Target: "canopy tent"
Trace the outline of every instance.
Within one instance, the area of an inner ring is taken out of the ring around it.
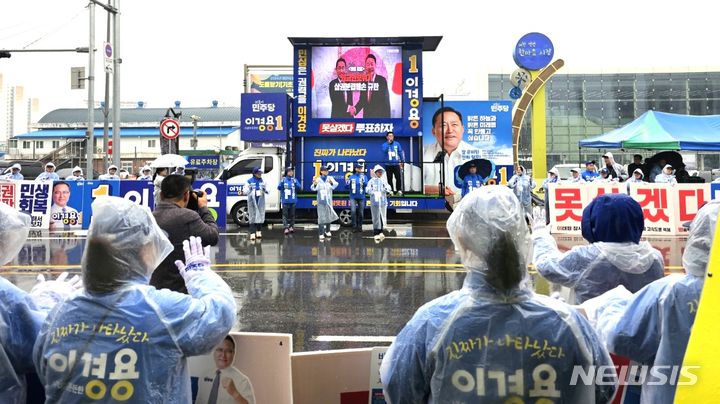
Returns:
[[[690,150],[701,151],[720,151],[720,115],[692,116],[652,111],[648,111],[629,124],[593,138],[583,140],[578,143],[580,147],[616,149]]]

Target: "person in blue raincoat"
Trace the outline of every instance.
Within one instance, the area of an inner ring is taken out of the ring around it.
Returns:
[[[5,175],[1,178],[5,180],[20,181],[24,179],[24,177],[21,173],[22,168],[20,164],[19,163],[15,163],[7,170]]]
[[[382,177],[384,170],[381,165],[376,165],[373,169],[373,177],[368,182],[365,192],[370,196],[372,220],[373,226],[374,240],[378,242],[383,240],[385,236],[382,229],[387,225],[387,208],[388,204],[387,195],[392,192],[388,183]]]
[[[593,159],[585,162],[586,170],[581,173],[582,179],[586,182],[591,182],[595,180],[599,175],[596,165],[596,163]]]
[[[138,176],[137,180],[142,181],[152,181],[152,177],[151,168],[148,166],[144,166],[141,170],[141,174],[142,175]]]
[[[349,191],[349,201],[351,212],[353,232],[362,232],[362,226],[364,219],[364,212],[366,203],[365,190],[368,179],[364,172],[364,161],[359,161],[353,167],[354,173],[346,179],[346,185]]]
[[[524,214],[529,217],[532,213],[532,191],[536,186],[534,179],[525,173],[525,167],[518,165],[515,173],[508,182],[507,186],[513,190],[515,195],[521,203],[524,209]]]
[[[296,191],[301,189],[301,184],[294,175],[294,167],[287,167],[285,170],[285,174],[278,185],[278,189],[281,195],[282,212],[284,233],[286,236],[290,233],[294,233],[295,215],[295,208],[297,201],[297,196]]]
[[[329,176],[329,167],[325,165],[320,168],[320,176],[314,178],[310,189],[317,192],[317,207],[319,240],[322,241],[332,236],[331,231],[331,223],[339,218],[333,207],[333,191],[338,185],[337,181],[331,176]]]
[[[42,282],[33,287],[30,293],[25,292],[0,275],[0,403],[25,403],[28,396],[26,392],[26,375],[35,372],[32,355],[34,343],[47,314],[58,302],[72,294],[76,288],[81,286],[77,276],[69,282],[63,282],[68,273],[64,273],[56,281]],[[26,241],[30,227],[30,217],[3,203],[0,204],[0,265],[6,264],[16,256]],[[41,274],[39,279],[44,280]]]
[[[469,171],[462,180],[462,185],[461,196],[463,197],[473,190],[478,188],[483,185],[483,178],[477,174],[477,167],[475,164],[471,164],[468,169]]]
[[[268,192],[265,183],[262,178],[263,171],[259,167],[253,168],[253,175],[246,183],[243,188],[243,194],[247,196],[247,203],[249,219],[249,237],[251,241],[257,238],[262,238],[261,228],[265,221],[265,196]]]
[[[670,164],[666,164],[663,168],[662,172],[654,177],[654,183],[665,183],[673,185],[678,183],[674,174],[676,172]]]
[[[600,295],[620,285],[624,286],[631,292],[636,292],[649,283],[664,276],[664,263],[662,255],[646,241],[640,241],[644,227],[644,219],[642,209],[637,201],[624,194],[602,194],[595,199],[584,209],[581,221],[582,236],[591,244],[576,246],[564,253],[560,252],[555,241],[545,227],[545,218],[540,214],[534,218],[533,230],[533,262],[539,273],[549,281],[571,288],[570,304],[575,304]]]
[[[73,167],[72,175],[67,177],[66,178],[67,181],[80,181],[85,180],[82,169],[78,166]]]
[[[574,368],[588,372],[591,366],[612,366],[611,359],[584,317],[563,302],[534,293],[528,277],[526,259],[530,242],[521,204],[508,188],[500,186],[484,186],[462,199],[447,222],[447,228],[467,272],[462,288],[427,303],[419,309],[401,331],[384,356],[380,371],[385,397],[389,403],[563,402],[568,403],[607,403],[614,396],[616,377],[612,371],[607,374],[606,384],[572,383]]]
[[[541,186],[543,188],[544,196],[545,201],[544,206],[546,218],[546,224],[549,224],[550,213],[549,209],[550,205],[549,203],[550,197],[549,198],[550,193],[549,186],[551,184],[556,184],[560,183],[559,172],[558,168],[553,168],[548,171],[548,176],[543,182]]]
[[[148,284],[151,273],[174,248],[155,221],[149,209],[120,197],[102,196],[91,204],[94,215],[89,229],[81,267],[85,290],[57,305],[45,322],[35,345],[33,356],[38,375],[45,387],[48,402],[74,403],[93,401],[140,403],[190,403],[191,387],[186,358],[208,353],[225,338],[235,321],[236,307],[231,288],[210,268],[209,247],[203,249],[201,240],[195,236],[184,242],[185,262],[175,262],[186,283],[189,295],[164,289],[158,290]]]
[[[669,382],[660,384],[656,377],[646,377],[643,385],[640,399],[641,403],[654,404],[673,403],[678,377],[672,378],[673,369],[667,366],[683,366],[683,360],[698,307],[707,269],[714,234],[720,209],[720,200],[712,200],[700,209],[692,223],[682,260],[685,275],[672,274],[651,283],[628,299],[618,299],[608,303],[597,312],[598,322],[605,324],[601,334],[606,338],[608,351],[628,358],[642,365],[655,366],[655,371],[664,374]],[[685,363],[691,366],[700,365],[693,363]],[[697,369],[689,371],[697,375]]]
[[[55,166],[53,162],[48,162],[45,166],[45,170],[36,177],[35,181],[48,181],[59,180],[59,176],[55,171]]]

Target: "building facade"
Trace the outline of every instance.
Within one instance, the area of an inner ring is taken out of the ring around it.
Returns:
[[[598,160],[604,150],[578,148],[578,141],[605,133],[629,123],[648,110],[691,115],[720,115],[720,72],[682,72],[678,73],[623,73],[601,74],[555,74],[546,85],[547,115],[547,137],[548,167],[563,163],[573,163],[591,159]],[[490,100],[508,99],[508,93],[512,87],[507,74],[488,74],[488,96]],[[700,170],[708,170],[720,167],[720,154],[711,152],[688,153],[686,160],[695,158],[694,166]],[[528,124],[530,116],[526,116],[520,139],[520,158],[529,159],[532,132]],[[653,155],[657,151],[635,150],[608,150],[619,157],[621,164],[632,163],[632,154],[642,154],[645,158]]]

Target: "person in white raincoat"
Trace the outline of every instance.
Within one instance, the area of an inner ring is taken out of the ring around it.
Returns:
[[[385,237],[382,230],[387,223],[387,205],[388,207],[387,193],[391,191],[388,183],[382,177],[384,170],[380,165],[376,165],[373,169],[373,177],[369,181],[366,187],[366,192],[370,198],[374,237],[375,241],[382,241]]]
[[[254,240],[257,238],[262,238],[261,229],[265,219],[265,196],[268,192],[265,183],[262,178],[263,171],[257,167],[253,169],[253,176],[248,180],[243,189],[243,194],[247,195],[248,210],[250,230],[250,240]]]
[[[320,167],[320,175],[314,179],[310,189],[317,192],[317,204],[318,226],[319,237],[320,241],[331,237],[330,224],[339,218],[333,207],[333,190],[339,185],[333,177],[328,175],[330,169],[326,166]]]

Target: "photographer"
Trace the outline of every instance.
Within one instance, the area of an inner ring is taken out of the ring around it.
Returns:
[[[174,248],[173,252],[165,258],[152,275],[150,284],[158,289],[164,288],[188,294],[185,283],[174,263],[177,260],[182,260],[184,252],[182,242],[192,236],[201,237],[203,246],[217,244],[219,235],[217,224],[207,208],[207,199],[204,193],[192,190],[190,181],[184,176],[175,174],[166,176],[161,185],[160,200],[156,205],[153,214],[160,228],[168,233],[168,237]]]

